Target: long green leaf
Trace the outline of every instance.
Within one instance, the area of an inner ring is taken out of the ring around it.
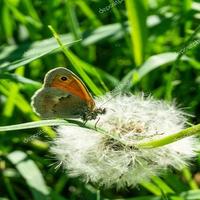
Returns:
[[[0,132],[5,131],[20,130],[25,129],[36,128],[44,126],[50,126],[65,125],[70,124],[65,120],[43,120],[41,121],[31,122],[20,124],[14,125],[4,126],[0,126]]]
[[[172,188],[169,187],[171,186],[166,185],[168,184],[163,181],[163,180],[156,176],[155,176],[151,178],[154,183],[159,187],[162,192],[162,193],[166,194],[171,193],[175,193]]]
[[[176,52],[166,52],[168,53],[157,54],[159,55],[154,55],[150,57],[142,64],[138,70],[134,69],[132,70],[124,77],[119,85],[120,88],[121,86],[122,90],[124,86],[127,87],[127,84],[129,88],[130,88],[137,83],[145,76],[152,71],[160,67],[162,67],[170,64],[174,62],[176,59],[178,55]],[[189,58],[185,56],[183,56],[180,60],[189,61]],[[129,83],[129,86],[128,84],[126,83]],[[125,82],[126,84],[124,84]]]
[[[49,28],[52,32],[59,45],[63,52],[72,64],[75,69],[76,69],[83,79],[88,86],[92,90],[95,95],[101,95],[102,93],[102,91],[97,87],[92,79],[87,75],[83,69],[81,60],[75,55],[66,47],[63,44],[59,36],[56,32],[52,27],[53,26],[49,26]],[[81,63],[81,67],[80,65]]]
[[[50,199],[48,198],[49,192],[49,190],[40,171],[37,166],[32,160],[28,159],[27,155],[24,152],[20,151],[15,151],[11,153],[6,157],[15,165],[19,172],[26,181],[33,195],[35,200],[41,200]]]
[[[22,95],[18,93],[17,95],[16,93],[16,98],[15,98],[12,100],[16,103],[15,104],[20,110],[23,114],[28,115],[31,120],[39,120],[39,117],[38,117],[34,114],[30,105]],[[1,82],[0,87],[0,92],[6,96],[9,96],[10,92],[9,88],[9,84],[6,83],[2,84]],[[53,138],[55,135],[55,133],[48,127],[44,127],[42,128],[49,137]],[[3,131],[5,130],[0,130]]]
[[[6,71],[15,69],[16,68],[27,64],[35,60],[44,56],[55,52],[55,50],[59,50],[58,44],[57,43],[54,38],[50,38],[40,41],[39,41],[32,43],[25,43],[21,45],[17,46],[15,45],[3,47],[4,46],[0,47],[0,71],[2,70],[6,70]],[[115,23],[117,24],[113,24],[100,27],[91,32],[90,34],[85,36],[82,41],[82,46],[87,46],[95,43],[103,39],[111,37],[118,33],[122,31],[121,26],[119,23]],[[74,43],[74,39],[72,35],[70,34],[64,34],[60,36],[60,37],[64,45],[70,46]]]
[[[0,60],[3,64],[0,64],[0,70],[12,70],[18,67],[26,64],[31,62],[32,61],[50,53],[59,48],[54,38],[53,38],[45,40],[36,42],[32,44],[25,44],[19,47],[18,49],[18,46],[12,46],[2,49],[3,53],[0,56]],[[65,35],[63,38],[63,44],[66,45],[70,45],[74,43],[73,37],[70,35]]]
[[[66,13],[67,18],[66,19],[69,25],[69,29],[70,28],[73,35],[76,40],[80,39],[81,37],[80,28],[79,30],[79,25],[75,10],[75,6],[74,1],[70,0],[66,0],[68,1],[65,1],[66,9],[67,12]]]
[[[33,80],[29,79],[17,74],[5,73],[0,73],[0,79],[7,79],[17,83],[21,83],[34,85],[38,87],[41,86],[41,83],[38,82]]]
[[[160,196],[162,194],[161,191],[158,186],[157,186],[153,183],[149,181],[143,181],[143,182],[139,184],[155,195]]]
[[[89,4],[86,4],[88,3],[82,0],[76,0],[75,2],[80,8],[83,12],[88,18],[93,25],[97,27],[101,25],[102,25],[101,21],[100,21],[93,11],[89,6]]]
[[[136,65],[136,66],[140,66],[142,64],[144,57],[144,52],[147,39],[146,36],[147,32],[146,19],[146,0],[126,0],[126,6],[128,14],[129,23],[130,27],[132,44],[133,50],[133,57],[135,61]]]
[[[200,198],[200,190],[199,189],[197,190],[193,190],[185,191],[180,194],[180,196],[184,198],[184,200],[186,199],[187,200],[199,200]]]
[[[6,119],[11,117],[15,106],[14,100],[19,92],[19,85],[18,85],[14,83],[10,83],[9,85],[10,89],[12,92],[10,92],[3,110],[3,114],[5,118],[1,120],[3,121],[6,122],[4,121],[8,120]],[[16,68],[16,73],[20,74],[21,75],[25,74],[24,73],[24,68],[18,68],[17,70]]]

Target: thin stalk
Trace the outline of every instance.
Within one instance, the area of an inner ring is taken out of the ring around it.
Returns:
[[[198,185],[194,179],[193,180],[193,176],[189,168],[188,167],[184,167],[182,170],[182,172],[184,180],[186,180],[188,184],[189,185],[191,190],[194,190],[199,189]]]
[[[177,133],[171,134],[158,139],[154,139],[147,141],[143,141],[139,142],[136,144],[134,145],[138,148],[142,148],[145,149],[159,147],[172,143],[187,137],[195,135],[200,133],[200,124],[193,126],[189,128],[183,130]],[[129,145],[131,145],[130,143]]]
[[[17,197],[14,190],[12,185],[8,177],[3,176],[4,181],[5,185],[6,188],[12,200],[17,200]]]
[[[100,190],[97,190],[96,199],[97,200],[101,200]]]
[[[8,131],[19,130],[34,128],[36,128],[44,126],[54,126],[61,125],[65,125],[68,123],[64,120],[43,120],[41,121],[31,122],[18,124],[14,125],[4,126],[0,126],[0,132]]]
[[[106,132],[106,130],[94,126],[94,124],[90,123],[87,122],[86,124],[80,121],[72,119],[53,119],[51,120],[42,120],[34,122],[23,123],[14,125],[4,126],[0,126],[0,132],[17,130],[28,129],[41,127],[46,126],[59,126],[63,125],[68,126],[75,126],[90,129],[96,131],[99,133],[103,134],[125,145],[127,145],[126,143],[122,141],[117,137],[113,134]]]
[[[135,143],[129,143],[122,140],[117,136],[113,133],[108,132],[105,130],[101,128],[95,127],[94,124],[88,123],[88,121],[85,125],[83,122],[77,120],[69,119],[65,120],[63,119],[60,119],[56,120],[45,120],[39,121],[20,124],[7,126],[1,126],[0,128],[0,132],[3,131],[9,131],[25,129],[40,127],[45,126],[56,126],[61,125],[72,126],[76,126],[85,128],[93,130],[110,138],[117,141],[126,146],[128,146],[141,149],[147,149],[159,147],[172,143],[187,137],[195,135],[200,133],[200,124],[191,127],[183,130],[177,133],[175,133],[165,136],[161,138],[152,139],[147,141],[142,141]]]

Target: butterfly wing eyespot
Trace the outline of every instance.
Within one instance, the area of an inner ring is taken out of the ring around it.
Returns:
[[[62,76],[60,79],[63,81],[67,81],[69,79],[65,76]]]

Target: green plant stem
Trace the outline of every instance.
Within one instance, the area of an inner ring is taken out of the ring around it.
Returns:
[[[31,122],[19,124],[6,126],[0,126],[0,132],[9,131],[18,130],[27,129],[40,127],[45,126],[54,126],[61,125],[65,125],[68,123],[64,120],[43,120],[41,121]]]
[[[97,190],[96,200],[101,200],[100,190]]]
[[[114,136],[114,134],[110,134],[101,128],[98,128],[96,127],[92,124],[87,122],[86,124],[80,121],[72,119],[55,119],[51,120],[44,120],[33,122],[24,123],[20,124],[5,126],[0,126],[0,132],[9,131],[26,129],[35,128],[46,126],[58,126],[62,125],[69,126],[76,126],[85,128],[90,129],[91,129],[107,136],[125,145],[126,145],[126,143],[120,140],[118,137]]]
[[[182,139],[193,135],[198,134],[200,133],[200,124],[193,126],[189,128],[183,130],[177,133],[171,134],[167,136],[161,137],[163,138],[149,140],[147,141],[143,141],[139,142],[136,144],[134,145],[138,148],[144,148],[142,149],[151,148],[160,147],[174,142]]]
[[[71,119],[63,120],[65,119],[58,119],[56,120],[45,120],[39,121],[20,124],[7,126],[1,126],[0,128],[0,132],[7,131],[19,130],[24,129],[35,128],[45,126],[57,126],[61,125],[72,126],[76,126],[85,128],[90,129],[107,136],[113,139],[114,140],[116,140],[124,145],[142,149],[146,149],[160,147],[177,141],[187,137],[195,135],[200,133],[200,124],[191,127],[183,130],[177,133],[175,133],[155,139],[147,140],[143,141],[143,140],[137,143],[130,143],[123,141],[117,136],[115,134],[111,134],[105,130],[101,128],[95,127],[94,124],[88,123],[88,122],[85,124],[80,121]]]

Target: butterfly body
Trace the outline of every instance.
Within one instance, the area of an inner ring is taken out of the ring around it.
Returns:
[[[95,107],[95,103],[91,95],[84,84],[74,73],[67,69],[62,67],[60,67],[49,71],[46,75],[44,80],[44,84],[42,88],[37,91],[32,98],[32,105],[35,112],[43,118],[49,119],[56,118],[81,118],[85,121],[89,120],[96,119],[97,115],[105,113],[105,109]]]

